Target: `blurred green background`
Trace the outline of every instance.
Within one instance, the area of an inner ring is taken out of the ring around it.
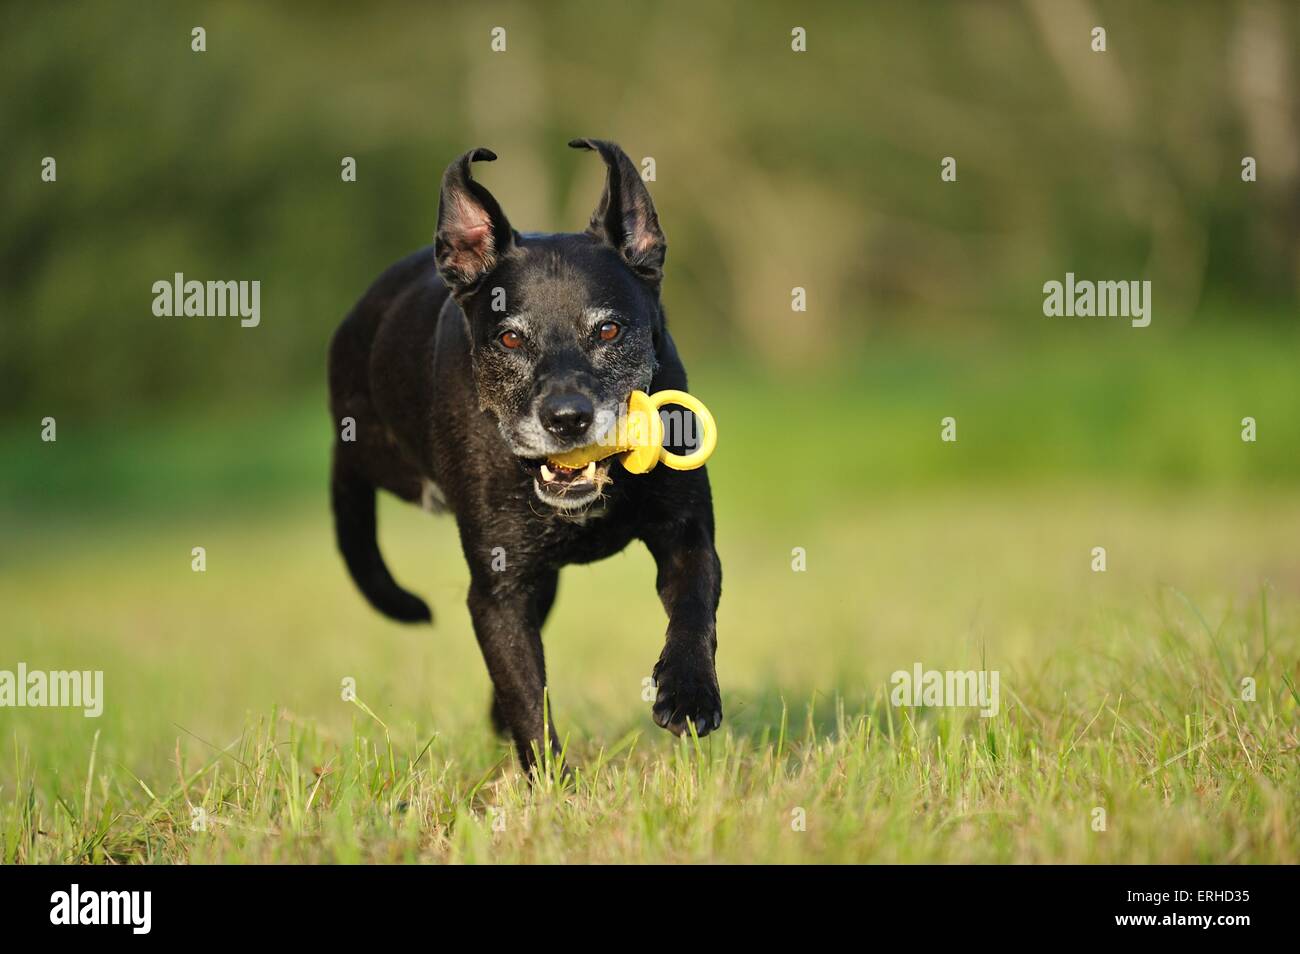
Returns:
[[[1088,416],[1078,439],[1105,438],[1166,395],[1218,403],[1225,430],[1246,413],[1293,413],[1266,405],[1271,378],[1291,374],[1300,283],[1300,10],[1294,3],[1043,3],[826,5],[797,13],[784,4],[492,5],[63,4],[4,8],[3,348],[0,352],[0,413],[26,443],[40,417],[53,414],[69,432],[145,417],[240,407],[260,417],[298,402],[321,406],[324,346],[338,319],[385,265],[431,240],[441,169],[469,146],[490,145],[502,160],[477,170],[521,229],[573,230],[583,226],[601,185],[600,164],[563,146],[574,135],[610,137],[658,166],[652,190],[670,241],[665,298],[674,330],[706,394],[710,365],[725,364],[746,392],[774,397],[838,379],[872,424],[898,422],[909,406],[934,419],[920,395],[957,399],[964,386],[1021,405],[1015,389],[1036,395],[1030,415]],[[1152,280],[1155,323],[1144,331],[1114,321],[1043,318],[1041,285],[1070,271],[1082,278]],[[263,324],[247,331],[230,321],[153,317],[151,284],[178,271],[195,278],[261,280]],[[1187,447],[1124,468],[1217,474],[1222,468]],[[1250,469],[1286,477],[1266,447],[1296,428],[1271,417]],[[1143,440],[1183,442],[1192,435],[1157,419]],[[995,427],[1030,442],[1034,422],[1012,416]],[[1108,52],[1089,50],[1092,25],[1108,29]],[[958,159],[958,182],[940,182],[942,157]],[[790,311],[791,287],[807,288],[808,312]],[[1240,159],[1255,156],[1260,180],[1241,182]],[[790,51],[793,25],[807,28],[808,52]],[[57,158],[58,182],[40,181],[42,157]],[[191,52],[190,29],[207,29],[207,52]],[[340,181],[342,157],[357,159],[357,182]],[[1001,467],[1043,466],[993,450]],[[492,52],[490,30],[505,27],[507,51]],[[1048,464],[1089,467],[1058,450]]]

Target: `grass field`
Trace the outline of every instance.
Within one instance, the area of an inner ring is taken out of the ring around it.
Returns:
[[[653,725],[641,693],[665,630],[649,557],[640,547],[596,566],[566,570],[546,636],[553,709],[574,773],[529,786],[487,724],[488,683],[463,604],[467,578],[452,521],[386,502],[380,532],[394,575],[434,605],[434,628],[390,625],[363,605],[333,551],[324,491],[325,412],[312,404],[249,416],[237,412],[92,428],[61,420],[57,446],[5,435],[2,668],[104,670],[105,710],[99,719],[56,708],[0,711],[0,857],[9,862],[445,861],[606,861],[1281,862],[1300,861],[1297,664],[1300,647],[1300,500],[1273,445],[1244,465],[1235,422],[1253,406],[1282,407],[1295,389],[1286,355],[1255,348],[1230,377],[1193,352],[1158,378],[1110,361],[1105,390],[1076,367],[1043,365],[1024,380],[998,375],[996,363],[921,363],[897,380],[841,393],[840,419],[859,418],[870,440],[838,448],[819,473],[782,471],[762,438],[767,425],[792,437],[782,454],[809,454],[833,439],[834,423],[794,424],[825,395],[788,392],[764,425],[744,413],[745,381],[695,378],[725,429],[713,472],[725,577],[718,662],[726,715],[722,733],[678,741]],[[929,669],[991,669],[1001,673],[1001,711],[986,720],[969,709],[891,706],[890,674],[919,662]],[[938,446],[938,417],[954,412],[964,428],[957,446]],[[1296,434],[1293,407],[1270,418],[1271,433]],[[191,546],[207,548],[207,572],[191,572]],[[1092,572],[1092,547],[1107,547],[1107,572]],[[792,548],[806,549],[807,571],[791,571]],[[1242,678],[1256,680],[1255,701],[1242,700]],[[341,698],[350,677],[360,704]]]

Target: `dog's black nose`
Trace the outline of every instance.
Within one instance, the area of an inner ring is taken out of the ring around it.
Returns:
[[[564,392],[546,397],[542,403],[539,416],[542,424],[548,431],[560,438],[571,439],[579,438],[586,433],[594,417],[594,406],[589,398],[579,392]]]

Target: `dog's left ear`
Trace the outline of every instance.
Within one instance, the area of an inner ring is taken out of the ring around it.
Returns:
[[[638,275],[657,286],[661,280],[666,251],[666,242],[651,198],[632,160],[615,143],[593,139],[576,139],[569,142],[570,147],[598,151],[607,166],[607,175],[605,189],[588,227],[587,232],[612,246]]]
[[[485,187],[473,180],[470,169],[473,161],[495,161],[497,157],[491,150],[480,147],[464,154],[447,168],[442,179],[435,247],[435,258],[440,275],[456,295],[466,292],[497,265],[513,245],[514,233],[497,201]]]

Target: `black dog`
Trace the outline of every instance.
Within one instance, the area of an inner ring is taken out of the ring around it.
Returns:
[[[540,631],[554,601],[560,567],[611,556],[639,537],[657,561],[657,589],[669,618],[665,645],[653,672],[658,692],[651,712],[656,723],[680,735],[690,721],[701,736],[719,727],[723,715],[715,667],[715,616],[721,588],[709,483],[704,469],[680,472],[661,467],[639,477],[625,473],[613,457],[575,471],[547,466],[548,457],[596,441],[598,422],[617,412],[632,390],[686,389],[686,374],[667,329],[659,295],[666,243],[650,196],[630,159],[614,143],[576,139],[570,146],[598,151],[607,166],[606,188],[584,234],[522,234],[513,230],[494,197],[471,177],[471,162],[496,159],[489,149],[475,149],[449,166],[443,178],[435,244],[388,268],[348,315],[330,343],[329,372],[332,413],[341,433],[333,454],[332,497],[339,548],[360,591],[380,611],[402,622],[430,622],[427,604],[398,586],[383,562],[376,540],[375,493],[379,487],[407,501],[449,507],[455,515],[471,575],[468,608],[495,689],[491,715],[499,730],[510,732],[525,768],[543,746],[545,669]]]

